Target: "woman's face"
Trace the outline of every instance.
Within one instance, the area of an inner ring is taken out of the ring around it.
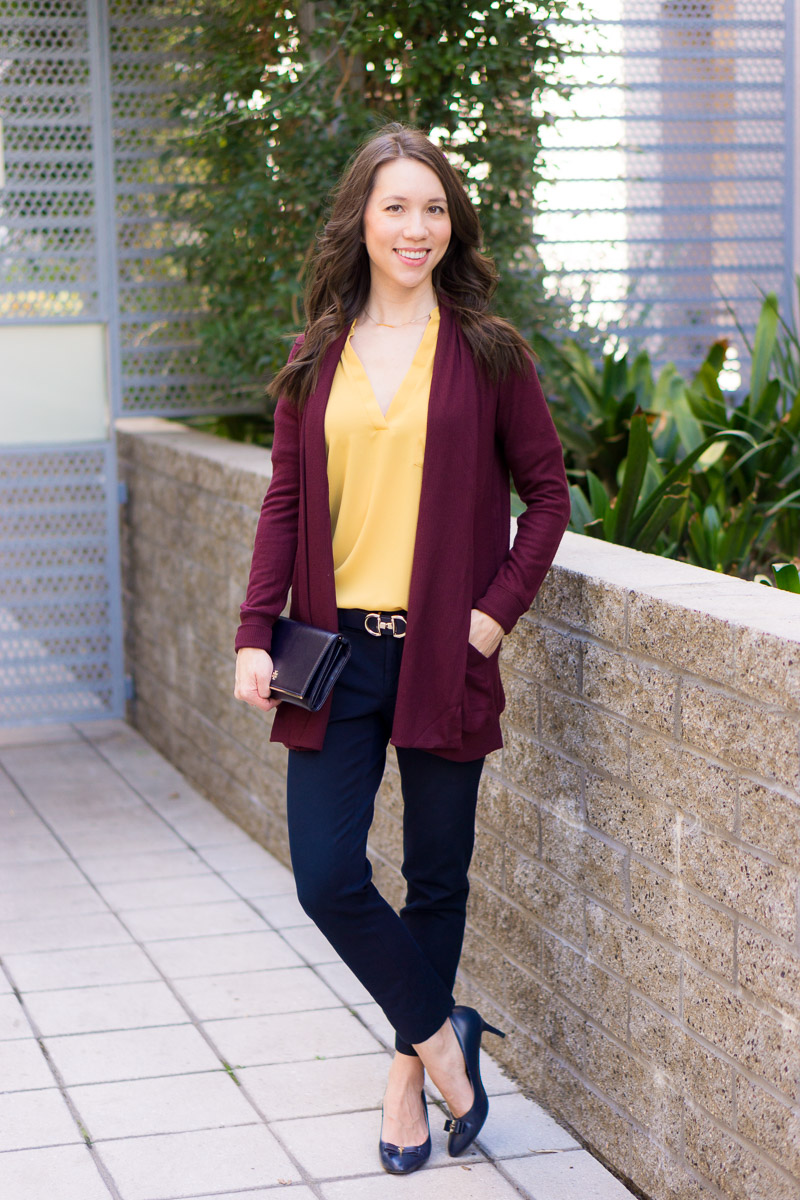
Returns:
[[[372,286],[400,295],[429,283],[432,272],[447,250],[451,235],[451,223],[443,184],[435,172],[423,163],[411,158],[396,158],[378,168],[363,217],[363,237],[370,260]]]

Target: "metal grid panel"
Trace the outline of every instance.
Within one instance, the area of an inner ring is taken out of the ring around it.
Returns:
[[[44,451],[4,452],[0,457],[0,693],[0,724],[69,720],[119,714],[122,708],[121,681],[114,678],[115,600],[114,542],[109,525],[116,517],[107,486],[114,473],[110,447],[103,445]]]
[[[123,412],[143,414],[176,415],[225,409],[225,389],[197,374],[193,317],[202,308],[203,296],[188,284],[176,248],[191,234],[168,215],[165,201],[191,166],[176,153],[176,128],[170,117],[170,90],[173,82],[169,40],[175,17],[167,21],[142,0],[109,0],[113,143],[114,147]]]
[[[585,73],[573,96],[574,111],[551,134],[548,158],[553,182],[540,188],[540,229],[545,238],[544,255],[548,268],[592,323],[646,344],[657,360],[675,360],[683,368],[696,366],[712,338],[727,337],[736,349],[742,343],[729,307],[747,333],[753,333],[763,291],[776,290],[787,304],[792,290],[791,223],[792,114],[787,103],[792,49],[784,0],[587,0],[588,17],[576,21],[575,36],[586,40]]]

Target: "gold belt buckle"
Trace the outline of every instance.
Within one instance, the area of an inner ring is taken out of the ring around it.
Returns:
[[[383,631],[391,631],[391,636],[395,638],[404,638],[406,634],[406,618],[401,614],[390,614],[388,619],[383,619],[379,612],[370,612],[365,615],[364,625],[366,630],[371,636],[378,637],[382,636]]]

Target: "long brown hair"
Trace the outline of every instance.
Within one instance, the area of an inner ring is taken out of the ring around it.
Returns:
[[[478,216],[465,191],[459,175],[442,153],[420,130],[390,123],[365,142],[351,159],[333,195],[333,206],[312,260],[304,300],[307,323],[303,343],[293,358],[273,379],[268,390],[273,396],[284,395],[300,409],[315,388],[324,352],[365,308],[370,288],[370,263],[362,237],[363,214],[379,167],[399,157],[413,158],[433,170],[443,185],[451,222],[451,239],[446,253],[433,270],[432,284],[458,320],[478,366],[493,380],[514,372],[524,374],[532,353],[519,332],[509,323],[487,312],[498,279],[493,261],[480,251],[482,237]]]

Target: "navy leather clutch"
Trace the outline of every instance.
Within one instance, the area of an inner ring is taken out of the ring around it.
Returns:
[[[350,656],[351,650],[349,641],[340,634],[323,630],[285,618],[278,618],[273,627],[271,656],[273,663],[270,696],[315,712],[323,706]]]

